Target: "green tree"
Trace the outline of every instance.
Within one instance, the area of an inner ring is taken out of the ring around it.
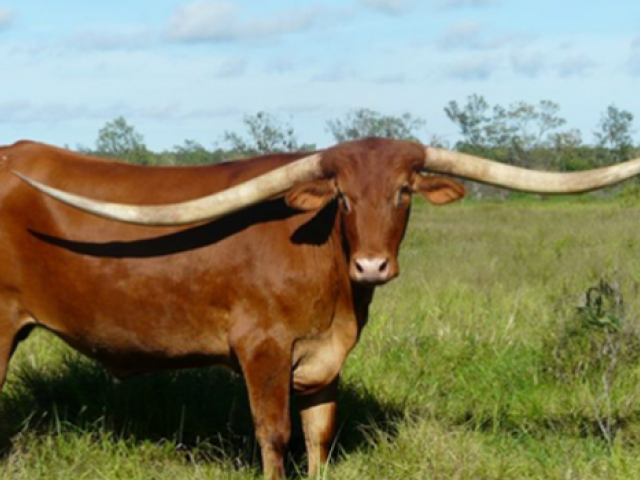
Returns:
[[[327,129],[331,134],[336,142],[340,143],[367,137],[379,137],[412,140],[418,140],[418,131],[425,126],[426,122],[422,119],[413,117],[410,113],[406,113],[400,116],[384,115],[378,112],[364,108],[351,111],[342,119],[336,119],[327,121]]]
[[[310,145],[299,145],[296,135],[292,126],[273,115],[265,112],[259,112],[254,115],[246,115],[243,120],[246,131],[244,137],[234,132],[225,132],[222,139],[237,156],[250,156],[281,152],[285,152],[315,149]]]
[[[552,139],[549,135],[567,122],[558,116],[560,108],[558,104],[544,99],[537,106],[526,102],[519,102],[511,105],[507,108],[497,105],[493,108],[493,115],[488,126],[488,140],[493,146],[510,148],[521,151],[527,151],[544,146],[549,146]]]
[[[121,116],[111,122],[109,122],[99,131],[98,138],[96,142],[96,149],[93,153],[100,156],[119,159],[142,165],[155,164],[153,155],[148,150],[144,142],[143,136]]]
[[[450,120],[458,126],[462,139],[462,143],[471,147],[482,147],[486,145],[488,140],[487,135],[487,131],[488,125],[491,119],[489,113],[490,108],[483,96],[473,94],[467,98],[467,103],[461,108],[456,101],[450,101],[448,105],[444,108],[446,114]]]
[[[566,131],[558,130],[567,123],[559,114],[560,108],[558,104],[547,100],[534,104],[518,102],[505,107],[497,104],[491,108],[483,96],[471,95],[463,107],[453,100],[445,108],[445,114],[459,127],[462,140],[456,145],[459,150],[491,157],[498,160],[527,167],[544,168],[556,166],[558,157],[557,150],[561,144],[566,149],[573,148],[581,143],[579,132],[574,130]]]
[[[483,97],[475,94],[468,97],[465,105],[460,107],[456,101],[451,101],[445,108],[445,112],[450,120],[459,127],[462,139],[460,143],[470,147],[503,148],[525,151],[542,146],[550,146],[553,142],[552,134],[567,122],[558,115],[560,109],[559,105],[548,100],[543,100],[537,105],[521,102],[512,104],[507,107],[495,105],[492,109]]]
[[[607,108],[606,112],[602,114],[595,136],[597,142],[600,147],[609,150],[611,158],[615,161],[619,162],[627,159],[633,148],[632,127],[634,118],[633,114],[627,111],[618,109],[614,104]]]
[[[593,148],[584,144],[581,132],[576,129],[571,129],[550,134],[548,138],[549,146],[539,149],[536,153],[539,158],[537,164],[542,166],[546,169],[551,169],[565,171],[578,171],[597,167],[595,155],[593,153]]]
[[[199,143],[193,140],[185,140],[182,145],[176,145],[173,150],[173,163],[177,165],[199,165],[219,162],[220,158],[215,155]]]

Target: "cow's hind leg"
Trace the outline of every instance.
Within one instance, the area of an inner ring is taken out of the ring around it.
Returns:
[[[334,435],[337,406],[337,393],[338,377],[333,382],[314,394],[310,395],[299,396],[297,401],[301,416],[307,449],[308,463],[308,476],[314,478],[318,475],[319,469],[327,462]]]
[[[269,479],[278,479],[284,477],[284,457],[291,434],[291,424],[289,408],[291,381],[291,343],[275,337],[258,333],[241,338],[236,342],[232,342],[235,351],[243,371],[248,390],[251,409],[257,438],[261,448],[264,472]]]

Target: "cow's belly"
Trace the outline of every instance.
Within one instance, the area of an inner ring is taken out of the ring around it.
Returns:
[[[144,343],[138,342],[134,344],[123,342],[121,338],[119,342],[113,341],[109,344],[94,341],[97,339],[79,339],[58,335],[69,345],[83,354],[100,362],[116,376],[122,378],[158,370],[204,367],[222,365],[233,367],[233,362],[228,346],[218,341],[210,341],[205,344],[198,342],[182,343],[178,349],[175,344],[169,345],[153,341]]]
[[[119,377],[125,377],[161,369],[186,368],[209,366],[219,364],[231,365],[232,361],[227,335],[227,319],[223,312],[213,311],[198,318],[187,314],[181,317],[169,316],[158,311],[147,311],[144,316],[134,316],[126,317],[117,315],[118,311],[111,312],[102,310],[99,315],[95,314],[88,317],[36,318],[38,322],[57,335],[75,349],[87,356],[97,360]]]

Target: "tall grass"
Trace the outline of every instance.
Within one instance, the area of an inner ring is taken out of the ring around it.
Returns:
[[[640,251],[639,207],[632,202],[587,203],[569,202],[471,203],[434,208],[418,203],[403,247],[400,279],[377,292],[369,325],[345,367],[341,391],[339,429],[330,469],[322,474],[327,479],[517,478],[620,479],[640,477]],[[99,366],[81,358],[48,334],[38,332],[23,345],[14,359],[0,410],[0,445],[5,453],[0,476],[13,479],[142,479],[259,478],[259,453],[255,443],[243,381],[231,373],[213,369],[151,375],[116,384]],[[297,476],[304,470],[303,440],[297,423],[289,463],[290,475]]]

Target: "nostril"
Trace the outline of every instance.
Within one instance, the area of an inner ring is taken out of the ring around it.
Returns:
[[[356,268],[359,273],[363,273],[364,271],[363,267],[362,266],[359,261],[356,261],[355,264]]]
[[[379,268],[379,272],[384,272],[387,268],[388,264],[388,260],[384,260],[380,265]]]

